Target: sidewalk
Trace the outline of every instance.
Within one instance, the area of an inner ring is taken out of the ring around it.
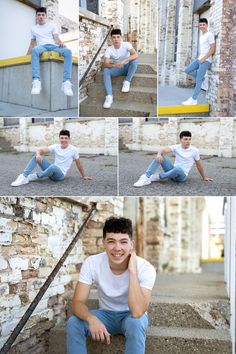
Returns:
[[[117,156],[89,155],[80,155],[81,159],[86,175],[94,177],[91,181],[82,179],[74,162],[64,181],[54,182],[47,178],[18,187],[11,187],[11,182],[15,180],[17,176],[21,173],[24,167],[32,156],[32,153],[2,153],[0,155],[2,170],[0,181],[0,196],[8,196],[6,195],[14,196],[84,196],[107,195],[117,195]],[[53,161],[51,156],[47,157],[49,161]]]
[[[128,150],[124,151],[120,151],[119,164],[119,195],[136,196],[146,195],[151,196],[188,196],[196,196],[200,195],[219,196],[236,195],[236,158],[223,158],[207,156],[201,156],[206,175],[213,178],[213,182],[206,182],[202,180],[195,165],[193,167],[186,182],[182,183],[177,183],[170,180],[165,180],[161,182],[156,182],[140,188],[133,187],[133,184],[138,180],[139,176],[143,174],[148,166],[155,157],[157,153],[132,151]]]
[[[3,116],[8,117],[78,117],[78,109],[59,110],[54,112],[50,112],[50,111],[33,108],[26,106],[19,105],[15,104],[12,104],[0,101],[0,116],[3,117]]]
[[[182,105],[182,102],[186,100],[193,95],[194,88],[183,88],[172,86],[159,86],[158,89],[158,105],[161,106],[169,106]],[[201,92],[198,99],[198,104],[206,104],[208,103],[206,99],[206,92],[202,90],[201,91]]]

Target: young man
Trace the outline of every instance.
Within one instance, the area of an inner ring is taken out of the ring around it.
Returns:
[[[110,108],[113,102],[113,98],[111,76],[123,76],[125,77],[121,91],[125,93],[129,92],[130,88],[130,84],[133,77],[137,69],[138,63],[137,59],[138,55],[132,45],[128,42],[124,42],[122,39],[122,34],[120,29],[113,29],[111,32],[111,37],[113,45],[107,48],[104,57],[104,73],[103,71],[105,89],[107,95],[103,107],[106,108]]]
[[[61,130],[59,134],[59,144],[55,144],[48,147],[42,147],[37,150],[36,153],[29,162],[24,170],[11,185],[15,187],[27,184],[30,182],[39,180],[45,177],[49,178],[53,181],[57,181],[64,180],[66,174],[71,166],[72,162],[75,161],[78,169],[81,175],[84,180],[91,180],[92,178],[88,176],[85,176],[84,170],[82,164],[80,160],[78,151],[74,146],[70,144],[70,132],[67,130]],[[54,164],[50,164],[46,159],[42,157],[42,154],[50,152],[55,156],[55,160]],[[42,171],[37,173],[31,173],[38,164]]]
[[[214,53],[216,48],[214,35],[208,31],[208,20],[205,18],[201,18],[199,21],[199,28],[202,33],[200,37],[199,47],[200,49],[200,53],[197,59],[193,61],[190,65],[186,67],[185,72],[195,78],[196,82],[194,90],[192,97],[181,103],[184,105],[197,105],[197,99],[200,93],[202,84],[203,84],[205,74],[210,67],[212,62]]]
[[[103,230],[103,243],[105,252],[92,256],[88,257],[81,268],[79,279],[73,298],[72,307],[73,316],[69,318],[67,329],[67,342],[68,354],[86,354],[86,337],[91,336],[93,340],[110,343],[111,335],[120,333],[124,335],[126,340],[125,345],[125,354],[145,354],[145,343],[148,320],[146,312],[150,303],[151,293],[155,280],[156,272],[153,266],[147,261],[142,258],[136,256],[134,249],[134,242],[132,239],[132,221],[123,217],[119,218],[112,217],[106,220]],[[86,305],[92,283],[98,286],[99,309],[90,311]]]
[[[62,90],[66,96],[73,96],[72,86],[71,82],[72,64],[72,53],[70,49],[66,48],[60,39],[58,34],[58,30],[54,24],[47,22],[47,12],[45,7],[41,7],[36,10],[36,20],[37,24],[31,29],[31,41],[28,50],[27,55],[31,54],[32,76],[33,81],[31,94],[33,95],[40,94],[41,90],[40,71],[40,55],[46,51],[50,51],[57,52],[64,57],[64,75],[63,79]]]
[[[185,182],[194,163],[195,162],[199,173],[204,181],[212,181],[212,179],[206,176],[200,159],[199,150],[191,145],[191,132],[187,131],[182,131],[179,136],[180,140],[180,144],[161,148],[156,157],[145,172],[134,185],[134,187],[140,187],[151,184],[153,182],[161,181],[168,178],[176,182]],[[175,156],[174,166],[166,155],[168,152],[172,152]],[[155,170],[160,166],[161,166],[164,171],[154,175]]]

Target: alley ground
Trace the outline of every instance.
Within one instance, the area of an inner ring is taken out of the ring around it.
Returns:
[[[196,169],[195,164],[193,167],[186,182],[182,183],[177,183],[170,180],[166,180],[161,182],[156,182],[144,187],[138,188],[133,187],[133,185],[144,172],[157,153],[126,150],[120,151],[119,160],[119,194],[128,196],[132,195],[142,196],[140,195],[167,196],[174,195],[183,196],[190,195],[188,196],[207,195],[212,196],[214,195],[219,196],[236,195],[236,186],[235,182],[236,178],[236,158],[221,158],[213,156],[201,156],[206,175],[213,178],[213,182],[204,182]]]
[[[80,174],[74,162],[64,181],[54,182],[47,178],[18,187],[11,187],[11,182],[15,180],[18,175],[22,172],[25,166],[31,157],[33,153],[1,153],[0,156],[2,173],[0,179],[0,195],[21,196],[74,196],[117,195],[117,156],[89,155],[80,155],[82,164],[83,164],[86,175],[92,176],[93,180],[89,181],[83,180],[80,176]],[[52,162],[52,158],[48,156],[48,160]]]

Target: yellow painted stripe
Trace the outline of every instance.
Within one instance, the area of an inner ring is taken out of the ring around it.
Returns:
[[[201,263],[220,263],[224,262],[224,258],[211,258],[207,259],[201,259]]]
[[[208,113],[210,110],[210,105],[208,104],[196,104],[198,105],[188,106],[181,105],[171,106],[159,106],[158,109],[158,115],[172,115],[179,114],[198,113]]]
[[[0,60],[0,67],[6,67],[23,64],[27,64],[31,62],[31,55],[25,55],[27,56],[22,56],[11,58]],[[57,53],[55,52],[44,52],[41,57],[40,60],[43,61],[51,60],[62,61],[65,59]],[[78,64],[78,59],[77,57],[73,57],[73,64]]]

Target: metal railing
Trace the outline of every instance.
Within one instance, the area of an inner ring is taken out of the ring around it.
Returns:
[[[96,203],[93,203],[91,209],[88,214],[86,218],[73,239],[56,265],[52,272],[50,274],[45,282],[24,314],[4,345],[0,351],[0,354],[6,354],[10,350],[12,345],[20,333],[22,329],[28,320],[45,293],[54,279],[64,262],[69,255],[71,251],[74,247],[88,222],[93,215],[96,211]]]
[[[88,74],[94,63],[97,57],[105,43],[113,27],[113,26],[112,24],[109,28],[108,32],[103,41],[101,45],[98,49],[96,53],[93,58],[88,67],[84,73],[82,77],[79,81],[79,87],[81,87]]]

